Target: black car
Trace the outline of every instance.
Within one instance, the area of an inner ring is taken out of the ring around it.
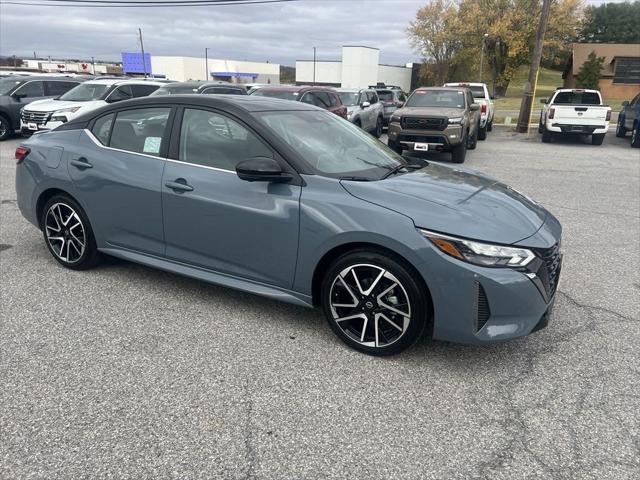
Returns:
[[[39,100],[58,97],[84,81],[85,78],[57,76],[8,76],[0,79],[0,141],[4,140],[20,126],[20,110],[26,105],[34,101]]]
[[[163,86],[153,93],[154,96],[184,94],[220,94],[243,95],[248,95],[244,85],[221,82],[189,81],[191,82],[176,82]]]

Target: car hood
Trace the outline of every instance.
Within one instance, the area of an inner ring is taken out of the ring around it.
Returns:
[[[363,200],[382,206],[412,218],[416,226],[437,232],[495,243],[508,244],[519,242],[535,234],[545,222],[548,212],[538,204],[510,187],[484,175],[468,170],[431,163],[423,169],[373,182],[342,181],[344,188],[352,195]]]
[[[451,118],[463,116],[466,111],[463,109],[434,107],[404,107],[395,111],[396,115],[419,116],[423,116],[446,117]]]
[[[81,107],[80,111],[82,112],[97,108],[107,104],[103,100],[87,101],[83,102],[73,101],[65,101],[50,99],[45,99],[32,102],[29,105],[28,111],[47,112],[51,112],[67,108],[77,107]]]

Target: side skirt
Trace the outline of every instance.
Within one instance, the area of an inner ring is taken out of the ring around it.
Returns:
[[[163,258],[156,257],[118,248],[98,248],[105,254],[158,269],[186,276],[213,284],[231,288],[308,308],[313,308],[312,297],[300,293],[240,278],[225,274],[214,272]]]

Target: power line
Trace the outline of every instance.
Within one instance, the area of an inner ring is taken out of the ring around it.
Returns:
[[[146,1],[98,0],[93,1],[85,0],[38,0],[38,2],[23,2],[2,0],[0,5],[13,5],[32,6],[55,7],[103,8],[153,8],[176,7],[215,6],[244,5],[279,3],[300,1],[302,0],[190,0]],[[49,3],[39,3],[40,2],[51,2]]]

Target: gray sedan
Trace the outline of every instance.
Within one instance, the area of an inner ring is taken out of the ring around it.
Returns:
[[[305,103],[250,96],[173,96],[147,97],[113,104],[70,121],[50,132],[37,133],[15,150],[17,203],[24,217],[42,231],[45,246],[61,266],[77,270],[89,269],[107,255],[307,307],[321,306],[331,328],[347,345],[369,354],[381,355],[401,352],[425,333],[442,340],[481,344],[521,337],[544,327],[548,323],[561,268],[561,226],[554,216],[538,204],[496,180],[461,169],[401,157],[362,130],[328,112]]]
[[[374,89],[355,89],[341,88],[337,90],[342,102],[347,108],[347,118],[353,123],[372,134],[378,139],[382,134],[384,119],[384,107]]]

